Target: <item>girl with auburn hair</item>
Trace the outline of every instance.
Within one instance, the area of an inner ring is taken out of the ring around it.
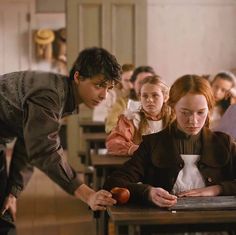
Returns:
[[[175,85],[171,87],[171,96],[169,97],[168,104],[172,109],[171,114],[171,118],[170,123],[176,120],[176,116],[174,111],[174,107],[177,102],[184,96],[188,93],[195,94],[201,94],[205,96],[207,103],[208,109],[211,110],[214,106],[214,99],[212,93],[213,92],[209,92],[210,86],[209,87],[209,83],[205,78],[203,81],[202,77],[195,75],[184,75],[173,84]],[[209,112],[205,123],[205,126],[209,127]]]
[[[109,154],[124,155],[132,155],[139,145],[142,140],[142,135],[146,135],[152,133],[158,132],[168,125],[170,110],[166,104],[168,97],[168,93],[169,89],[167,85],[162,82],[158,76],[150,76],[145,78],[141,83],[141,87],[139,96],[141,101],[139,109],[135,111],[131,111],[128,109],[120,116],[117,125],[111,132],[107,138],[106,142],[106,146]]]
[[[208,82],[202,77],[195,75],[185,75],[175,81],[170,90],[168,103],[172,110],[172,121],[168,127],[157,133],[151,134],[143,137],[143,141],[130,159],[120,168],[111,174],[105,183],[104,188],[109,190],[115,187],[126,187],[130,192],[130,197],[129,201],[144,204],[148,202],[160,207],[170,207],[176,204],[179,197],[207,196],[230,195],[236,195],[236,144],[230,136],[224,133],[211,131],[207,126],[209,112],[213,105],[214,98]],[[142,184],[137,184],[137,182],[142,182]]]

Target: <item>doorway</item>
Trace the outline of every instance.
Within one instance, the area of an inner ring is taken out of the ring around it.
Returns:
[[[32,46],[31,37],[31,1],[18,1],[7,0],[1,1],[0,8],[0,63],[0,74],[8,73],[10,72],[22,70],[31,69],[31,50]]]

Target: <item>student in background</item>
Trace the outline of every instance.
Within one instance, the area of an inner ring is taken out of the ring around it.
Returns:
[[[142,140],[142,135],[145,135],[157,132],[161,130],[167,126],[170,112],[168,107],[166,103],[168,98],[168,93],[169,89],[167,85],[162,82],[158,76],[150,76],[145,78],[141,83],[140,94],[140,106],[139,110],[133,112],[127,109],[124,114],[120,116],[116,126],[109,135],[106,140],[106,145],[108,153],[118,155],[132,155],[139,145]]]
[[[215,105],[213,109],[212,110],[210,117],[210,128],[216,128],[219,122],[219,121],[224,113],[231,104],[236,103],[236,93],[233,88],[235,87],[236,79],[233,73],[224,71],[226,72],[221,72],[217,74],[216,75],[213,79],[211,83],[211,86],[213,93],[215,101]]]
[[[155,75],[155,73],[152,67],[148,66],[140,66],[135,69],[132,76],[131,77],[131,81],[133,85],[133,90],[132,88],[128,97],[122,97],[118,98],[109,111],[105,122],[105,129],[107,133],[110,133],[111,131],[116,125],[119,117],[127,108],[136,109],[136,106],[140,104],[139,101],[137,104],[138,98],[139,100],[138,96],[140,89],[140,84],[145,77]]]
[[[137,151],[135,151],[133,157],[111,175],[106,181],[104,186],[108,191],[114,187],[124,187],[129,189],[130,193],[130,201],[142,204],[150,202],[159,207],[170,207],[177,203],[177,197],[191,196],[207,196],[230,195],[236,195],[236,144],[229,135],[219,132],[212,132],[208,127],[208,115],[214,104],[214,98],[208,81],[203,78],[196,75],[185,75],[175,81],[170,90],[168,103],[172,110],[170,125],[163,130],[157,133],[145,136]],[[142,182],[142,184],[137,184],[137,182]]]
[[[108,96],[109,98],[110,94],[114,94],[114,99],[113,97],[114,102],[111,104],[114,104],[117,99],[117,98],[124,97],[128,97],[130,93],[130,90],[133,89],[133,85],[131,81],[131,77],[132,77],[135,66],[132,64],[123,64],[122,67],[121,74],[121,78],[120,83],[117,84],[114,89],[109,92]]]
[[[131,77],[135,68],[136,67],[132,64],[123,64],[121,70],[121,78],[120,82],[116,84],[116,85],[113,89],[108,92],[106,99],[104,99],[98,106],[97,105],[93,111],[93,120],[96,121],[105,121],[107,117],[109,111],[116,101],[118,99],[125,99],[129,96],[130,92],[130,91],[133,87],[133,85],[131,81]]]

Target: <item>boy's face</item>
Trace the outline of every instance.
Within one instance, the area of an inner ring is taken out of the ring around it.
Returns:
[[[114,85],[114,83],[115,82],[106,80],[104,76],[102,74],[94,76],[90,78],[81,78],[78,72],[77,76],[75,73],[75,77],[74,79],[77,86],[79,103],[84,103],[87,107],[92,108],[93,108],[99,104],[104,98],[105,100],[108,90],[112,89]]]

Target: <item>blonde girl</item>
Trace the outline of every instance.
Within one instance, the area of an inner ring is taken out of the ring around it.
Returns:
[[[118,155],[132,155],[133,153],[138,147],[142,140],[142,135],[145,135],[157,132],[161,130],[167,126],[168,122],[169,113],[169,109],[166,103],[168,98],[168,93],[169,89],[167,85],[161,81],[160,77],[156,76],[150,76],[145,78],[142,82],[139,97],[140,95],[141,107],[136,111],[125,111],[119,118],[116,126],[111,132],[107,138],[106,142],[106,146],[108,150],[108,153]]]

